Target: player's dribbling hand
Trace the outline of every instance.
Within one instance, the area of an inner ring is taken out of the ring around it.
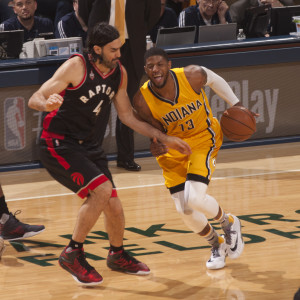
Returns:
[[[164,144],[159,141],[155,138],[152,139],[150,146],[150,150],[151,154],[155,157],[157,157],[161,155],[166,154],[168,151],[168,147]]]
[[[253,116],[255,117],[259,117],[260,115],[259,114],[252,111],[250,111]],[[240,106],[244,107],[240,101],[233,106]]]
[[[51,94],[47,100],[46,99],[45,111],[47,111],[49,112],[59,108],[62,105],[63,101],[63,97],[58,94]]]

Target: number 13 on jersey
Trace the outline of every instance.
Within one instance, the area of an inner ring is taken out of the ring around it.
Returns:
[[[179,124],[179,127],[180,125],[182,131],[194,129],[195,128],[194,123],[192,119],[187,120],[184,124]]]

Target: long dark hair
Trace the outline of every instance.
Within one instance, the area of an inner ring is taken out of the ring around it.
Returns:
[[[102,23],[98,23],[89,31],[86,43],[87,47],[86,51],[92,56],[94,62],[98,60],[101,62],[102,60],[102,56],[95,53],[93,47],[96,45],[100,47],[102,47],[120,37],[118,30],[114,27],[106,23],[100,22]]]

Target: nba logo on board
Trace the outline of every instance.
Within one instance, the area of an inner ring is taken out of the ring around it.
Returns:
[[[25,99],[21,97],[14,97],[12,98],[6,98],[4,104],[4,117],[5,139],[5,150],[19,150],[25,148]]]

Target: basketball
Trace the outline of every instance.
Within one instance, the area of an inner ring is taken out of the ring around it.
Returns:
[[[254,117],[250,111],[246,108],[241,106],[232,106],[232,107],[224,111],[221,118],[220,123],[222,130],[224,134],[229,140],[234,141],[244,141],[248,139],[253,135],[256,130],[256,121]]]

